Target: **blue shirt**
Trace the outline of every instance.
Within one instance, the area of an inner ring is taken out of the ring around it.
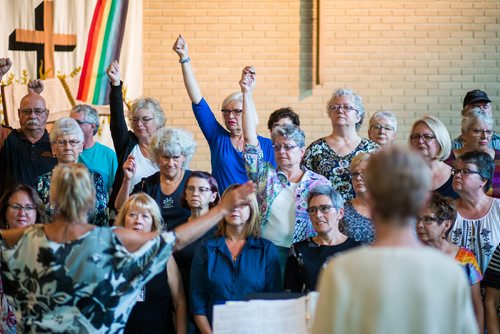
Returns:
[[[246,242],[240,254],[234,262],[225,241],[225,237],[216,237],[209,240],[198,248],[194,257],[191,269],[190,301],[192,313],[196,315],[206,315],[212,324],[213,306],[217,304],[222,304],[226,301],[242,300],[249,294],[263,292],[282,292],[281,276],[277,250],[270,241],[260,238],[256,239],[251,237],[247,238]]]
[[[199,104],[192,104],[193,111],[200,128],[210,147],[212,174],[218,182],[219,192],[222,193],[230,185],[234,183],[245,183],[248,179],[245,169],[245,164],[243,159],[242,152],[235,149],[230,140],[230,134],[216,119],[205,99],[202,99]],[[270,162],[276,169],[276,164],[271,140],[260,136],[257,137],[264,155],[264,160]]]

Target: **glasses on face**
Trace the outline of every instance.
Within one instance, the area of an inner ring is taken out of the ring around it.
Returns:
[[[242,111],[242,109],[221,109],[221,111],[224,116],[227,116],[231,113],[235,116],[241,115]]]
[[[78,140],[58,140],[55,142],[58,147],[65,147],[69,144],[72,147],[78,146],[77,145],[81,142]]]
[[[279,145],[273,145],[273,150],[277,152],[281,151],[282,147],[285,151],[289,151],[294,148],[298,147],[298,145],[287,144],[281,145],[277,144]]]
[[[155,117],[143,116],[141,117],[133,117],[129,120],[134,124],[138,124],[140,122],[145,125],[152,121],[154,118]]]
[[[363,173],[359,172],[351,172],[350,174],[352,179],[356,179],[358,177],[364,178]]]
[[[24,206],[17,204],[9,204],[8,207],[9,208],[15,213],[17,213],[21,211],[22,210],[24,210],[25,213],[29,215],[34,213],[36,211],[36,207],[32,205],[28,205]]]
[[[489,129],[484,129],[472,128],[467,129],[473,134],[473,136],[479,137],[480,136],[483,134],[487,137],[489,137],[493,135],[494,131]]]
[[[190,193],[195,193],[193,192],[198,191],[200,193],[205,193],[212,192],[211,188],[200,186],[198,187],[189,185],[189,186],[186,187],[186,191]]]
[[[417,217],[416,220],[417,224],[422,223],[426,225],[430,225],[434,223],[435,222],[441,222],[444,220],[442,219],[429,216],[423,216],[421,217]]]
[[[376,124],[370,126],[370,129],[377,131],[379,131],[384,130],[388,132],[388,131],[392,131],[395,129],[392,126]]]
[[[89,124],[93,124],[95,123],[88,121],[75,120],[77,119],[74,120],[76,121],[78,125]]]
[[[44,109],[36,108],[34,109],[30,108],[27,108],[23,109],[19,109],[19,112],[25,116],[28,116],[32,114],[33,112],[36,116],[40,116],[44,114],[47,110],[48,109]]]
[[[456,175],[460,173],[461,175],[476,174],[480,175],[481,177],[481,174],[477,171],[466,168],[459,169],[457,168],[452,168],[452,175]]]
[[[177,162],[179,161],[181,157],[179,156],[162,156],[161,158],[168,161],[171,160],[175,161],[173,162]]]
[[[420,141],[421,138],[424,142],[429,142],[436,138],[434,135],[428,134],[414,134],[410,135],[410,140],[416,142]]]
[[[338,111],[342,109],[344,111],[356,111],[358,110],[354,107],[346,104],[342,105],[334,104],[336,105],[330,105],[329,108],[332,111]]]
[[[307,212],[311,215],[316,213],[318,210],[322,213],[326,213],[330,212],[331,209],[335,207],[332,205],[320,205],[318,206],[310,206],[307,208]]]

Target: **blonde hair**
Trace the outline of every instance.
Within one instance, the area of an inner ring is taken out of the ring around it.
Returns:
[[[155,200],[145,193],[137,193],[131,195],[125,203],[121,209],[114,223],[114,226],[125,226],[125,219],[128,212],[133,208],[140,210],[147,210],[150,212],[153,222],[151,229],[152,232],[157,231],[161,231],[163,226],[163,221],[159,207]]]
[[[230,94],[223,100],[221,107],[224,109],[229,103],[233,101],[237,101],[241,103],[243,102],[243,96],[241,92],[234,92]]]
[[[68,164],[59,164],[54,168],[51,180],[50,193],[50,202],[56,207],[57,213],[70,221],[79,221],[83,217],[87,217],[87,213],[95,207],[95,189],[93,180],[88,170],[83,164],[77,163],[70,163]]]
[[[245,233],[245,238],[251,237],[256,238],[260,238],[260,215],[256,195],[253,193],[246,197],[250,200],[249,201],[248,205],[250,209],[250,216],[248,220],[245,224],[246,228]],[[216,236],[226,236],[226,222],[224,218],[218,223],[218,227],[216,232]],[[225,190],[221,197],[221,201],[230,194],[229,193],[239,186],[239,184],[232,184]]]
[[[420,123],[425,124],[433,133],[436,138],[436,140],[440,147],[440,149],[436,156],[436,158],[442,161],[446,160],[450,155],[452,146],[450,136],[448,131],[445,125],[437,118],[433,116],[428,115],[419,119],[414,122],[411,129],[410,134],[412,134],[416,126]],[[411,145],[411,139],[410,142]]]
[[[368,162],[371,156],[369,153],[365,152],[360,152],[354,156],[351,161],[350,168],[351,171],[355,168],[362,164],[364,162]]]

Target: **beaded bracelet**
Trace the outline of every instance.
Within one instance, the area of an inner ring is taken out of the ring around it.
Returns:
[[[183,64],[189,62],[190,62],[191,58],[190,60],[190,57],[185,58],[181,59],[180,58],[179,63]]]

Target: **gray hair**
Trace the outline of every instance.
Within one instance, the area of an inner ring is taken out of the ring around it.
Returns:
[[[197,145],[191,133],[182,129],[174,128],[161,128],[153,137],[150,144],[151,156],[156,163],[159,163],[161,156],[184,156],[185,158],[182,168],[187,169],[194,153]]]
[[[241,103],[243,102],[243,96],[241,92],[234,92],[230,94],[223,100],[221,107],[224,108],[231,102],[233,101],[237,101]]]
[[[332,204],[335,208],[337,210],[344,208],[344,200],[340,193],[336,190],[330,185],[319,185],[309,190],[307,201],[308,207],[311,200],[315,197],[323,195],[329,197],[331,200]]]
[[[488,115],[481,110],[483,109],[475,107],[467,111],[467,113],[463,116],[461,124],[461,127],[462,133],[465,133],[473,123],[478,122],[482,122],[486,123],[489,128],[489,129],[493,129],[494,123],[494,122],[493,118]]]
[[[361,96],[356,93],[350,89],[337,89],[332,95],[332,96],[327,103],[327,114],[330,116],[331,111],[330,106],[335,104],[336,99],[342,96],[347,96],[351,97],[356,109],[356,113],[360,120],[356,124],[356,130],[359,130],[363,122],[365,114],[365,110],[363,102]]]
[[[381,110],[376,112],[371,116],[369,123],[371,123],[370,124],[377,119],[385,118],[389,120],[391,124],[394,129],[394,131],[397,131],[397,120],[394,112],[387,110]]]
[[[415,121],[412,126],[410,133],[411,136],[416,126],[420,123],[422,123],[429,127],[429,128],[433,133],[440,147],[440,149],[436,156],[439,160],[443,161],[447,159],[450,155],[452,146],[450,136],[448,131],[446,127],[438,118],[428,115]],[[410,142],[411,145],[411,139]]]
[[[133,103],[129,112],[129,119],[136,115],[139,110],[147,108],[153,112],[153,116],[155,124],[156,124],[157,128],[161,128],[165,125],[166,119],[163,108],[162,108],[160,103],[156,99],[149,97],[143,97],[136,99]]]
[[[83,114],[84,120],[88,122],[90,122],[95,125],[95,130],[94,128],[93,134],[94,136],[97,132],[99,127],[99,115],[96,109],[91,106],[87,104],[78,104],[72,108],[71,112],[80,113],[78,114]]]
[[[74,119],[67,117],[56,120],[50,132],[49,138],[51,143],[55,143],[60,136],[69,135],[73,135],[77,136],[78,140],[83,143],[84,137],[83,133],[80,127]]]
[[[292,140],[301,148],[305,147],[305,135],[303,131],[298,126],[291,124],[286,124],[282,126],[278,126],[272,131],[271,136],[273,144],[277,136],[281,136],[288,140]]]

